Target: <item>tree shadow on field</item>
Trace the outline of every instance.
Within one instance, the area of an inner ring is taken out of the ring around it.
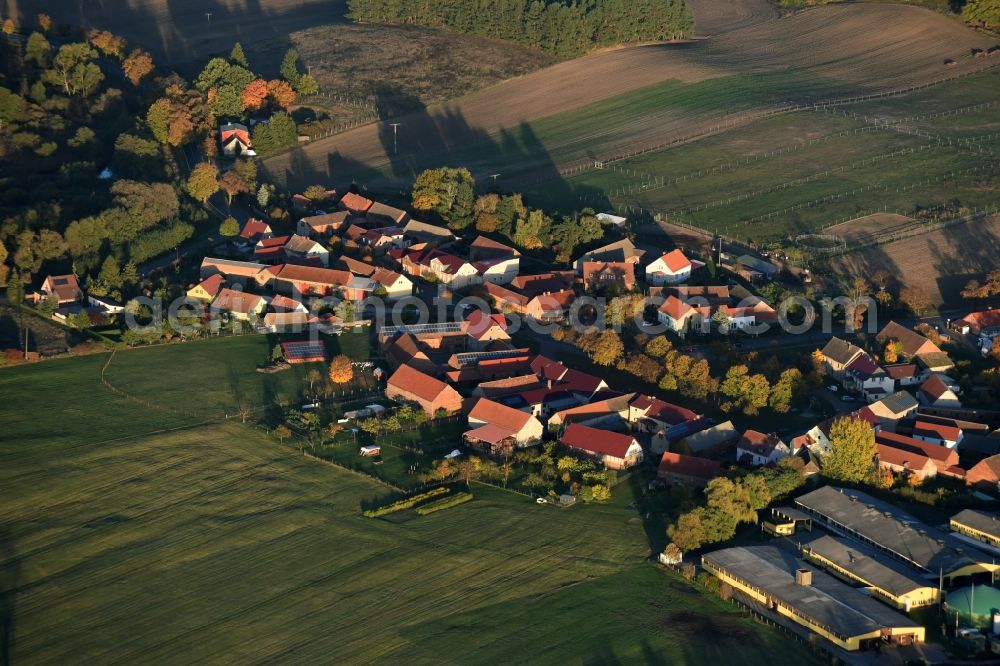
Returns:
[[[476,180],[477,191],[522,192],[528,206],[566,214],[589,207],[602,212],[612,207],[601,189],[574,184],[566,180],[544,144],[530,124],[525,123],[493,133],[470,124],[459,109],[453,106],[425,108],[398,116],[391,116],[391,109],[421,104],[395,87],[387,86],[380,90],[378,104],[383,116],[376,128],[364,127],[291,152],[283,173],[271,173],[272,177],[295,191],[315,182],[337,185],[352,181],[365,187],[372,196],[396,196],[405,200],[417,175],[427,169],[443,167],[466,167]],[[363,142],[362,133],[373,134],[380,148],[366,151],[366,160],[355,159],[338,149],[338,143]],[[325,157],[318,153],[321,145],[329,145],[331,150]]]

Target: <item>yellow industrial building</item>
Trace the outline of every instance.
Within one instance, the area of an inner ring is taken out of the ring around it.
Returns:
[[[880,644],[905,645],[925,641],[925,629],[914,621],[876,601],[859,590],[849,586],[822,572],[810,568],[807,563],[790,552],[777,546],[756,546],[729,548],[702,555],[702,565],[706,570],[733,587],[735,596],[742,602],[764,614],[803,626],[844,649],[852,651],[875,647]]]
[[[972,509],[965,509],[950,519],[950,527],[955,532],[982,543],[994,549],[1000,549],[1000,518],[990,513]]]

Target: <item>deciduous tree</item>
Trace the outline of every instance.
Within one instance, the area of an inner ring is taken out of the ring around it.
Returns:
[[[853,483],[860,483],[868,478],[872,470],[876,449],[874,431],[869,423],[860,419],[848,417],[842,417],[835,420],[829,429],[830,452],[824,459],[823,474],[831,479]]]
[[[50,43],[41,33],[33,32],[28,39],[25,48],[25,60],[34,64],[38,67],[43,69],[47,67],[50,59],[52,48]]]
[[[226,194],[227,200],[227,204],[231,206],[233,198],[238,194],[250,192],[250,188],[241,175],[234,170],[230,170],[225,172],[219,180],[219,188]]]
[[[230,216],[223,221],[220,226],[220,234],[225,237],[230,238],[237,236],[240,230],[239,223],[235,218]]]
[[[122,65],[124,74],[132,84],[138,86],[143,78],[150,74],[154,68],[154,63],[151,55],[147,52],[141,49],[133,49],[130,53],[124,60]]]
[[[341,354],[332,359],[329,369],[328,376],[331,382],[335,384],[344,384],[349,382],[353,379],[354,373],[353,366],[349,357],[345,355]]]
[[[125,46],[125,40],[108,31],[104,30],[90,29],[87,34],[87,41],[93,46],[106,56],[120,59],[123,54]]]
[[[593,361],[597,364],[607,366],[612,365],[621,357],[624,350],[624,345],[617,333],[611,329],[605,329],[599,336],[596,341],[590,354]]]
[[[187,190],[191,196],[202,203],[206,203],[210,197],[219,190],[218,174],[215,165],[205,162],[201,162],[192,171],[185,185]]]

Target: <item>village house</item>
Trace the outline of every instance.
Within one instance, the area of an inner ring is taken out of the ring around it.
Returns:
[[[265,280],[270,284],[275,292],[280,292],[292,295],[325,297],[335,295],[339,293],[353,300],[361,300],[357,297],[365,298],[364,294],[347,294],[348,288],[355,276],[348,271],[293,264],[284,264],[279,266],[275,266],[273,271],[266,271],[261,273],[258,278],[258,283]]]
[[[934,464],[935,468],[934,474],[941,473],[947,474],[953,473],[954,469],[959,466],[959,455],[955,450],[915,438],[884,430],[875,433],[875,440],[878,445],[893,449],[898,452],[897,459],[904,459],[906,454],[924,456]]]
[[[718,461],[670,452],[664,452],[658,465],[657,474],[658,478],[668,484],[686,486],[692,488],[703,488],[714,478],[719,475],[721,466]]]
[[[284,311],[280,312],[266,312],[260,322],[261,327],[266,331],[270,333],[277,333],[300,332],[308,329],[318,324],[319,320],[317,317],[307,312],[295,311]]]
[[[303,313],[308,312],[308,308],[300,301],[280,294],[274,296],[271,300],[269,304],[272,309],[277,312],[298,312]]]
[[[646,283],[653,285],[675,284],[683,282],[690,278],[693,263],[679,249],[675,249],[654,260],[645,269]]]
[[[254,156],[257,154],[253,149],[249,131],[246,125],[238,123],[226,123],[219,126],[219,140],[223,155],[228,157],[247,156]]]
[[[976,311],[972,312],[958,320],[951,322],[951,328],[960,333],[978,335],[991,337],[996,334],[1000,334],[1000,308],[981,311]]]
[[[391,250],[389,254],[401,264],[404,273],[408,275],[426,278],[431,275],[439,282],[454,289],[459,289],[481,283],[482,279],[478,272],[472,264],[456,256],[435,248],[413,246],[407,250],[403,249]]]
[[[924,381],[925,377],[916,364],[912,363],[885,365],[884,370],[894,382],[895,385],[899,387],[917,385]]]
[[[996,491],[1000,490],[1000,454],[996,454],[985,458],[977,463],[968,470],[965,478],[968,485],[979,487],[985,490]]]
[[[520,272],[520,252],[511,247],[480,235],[470,244],[469,251],[470,261],[482,277],[485,282],[500,284],[509,284]]]
[[[63,275],[51,275],[45,278],[41,286],[41,291],[46,297],[50,296],[54,296],[58,304],[61,305],[80,302],[84,300],[84,294],[79,285],[77,278],[74,274],[67,274]]]
[[[455,242],[457,238],[452,232],[445,227],[411,219],[402,227],[407,238],[411,240],[414,244],[424,244],[430,247],[441,247]]]
[[[840,381],[844,380],[849,366],[857,359],[864,355],[864,350],[838,337],[832,337],[821,351],[828,375]]]
[[[920,385],[917,394],[918,399],[920,403],[932,407],[961,407],[961,402],[955,389],[940,375],[932,374],[929,378]]]
[[[872,415],[876,422],[874,425],[887,429],[893,429],[899,421],[910,416],[917,411],[919,404],[911,394],[904,391],[899,391],[885,398],[875,401],[859,411]]]
[[[374,204],[373,201],[356,193],[348,192],[342,196],[338,204],[341,209],[349,212],[354,215],[363,216],[369,211]]]
[[[623,429],[627,423],[629,411],[629,404],[635,394],[629,393],[595,401],[558,411],[552,414],[548,421],[549,430],[558,432],[570,424],[577,423],[597,428]]]
[[[205,257],[201,263],[200,274],[201,279],[207,278],[214,274],[222,274],[228,282],[245,286],[256,279],[259,273],[267,269],[268,265],[260,263],[211,258]]]
[[[339,211],[331,213],[326,213],[303,217],[296,224],[297,233],[301,236],[312,238],[321,238],[328,239],[335,234],[339,233],[346,225],[351,213],[347,211]]]
[[[243,321],[248,321],[259,316],[264,310],[267,304],[263,297],[245,292],[222,287],[209,307],[212,313],[227,313],[235,319]]]
[[[575,269],[580,276],[584,275],[584,264],[589,262],[604,263],[613,263],[624,262],[636,267],[645,251],[638,249],[630,239],[624,239],[584,253],[575,261]]]
[[[938,470],[932,460],[926,456],[913,450],[904,450],[879,443],[876,443],[876,457],[879,468],[889,471],[896,475],[913,476],[923,481],[936,476]]]
[[[643,395],[637,395],[630,403],[629,408],[628,421],[632,430],[653,435],[654,444],[657,440],[668,441],[674,437],[678,437],[679,427],[697,420],[699,415],[690,410],[675,404],[669,403],[653,396]]]
[[[388,378],[385,393],[387,398],[398,401],[416,403],[428,416],[436,416],[439,412],[449,414],[458,413],[462,407],[462,397],[456,390],[444,382],[407,365],[402,365]]]
[[[921,420],[918,418],[913,427],[913,438],[919,440],[953,450],[958,448],[962,441],[964,436],[962,429],[957,426]]]
[[[578,280],[577,275],[571,271],[554,271],[540,274],[524,274],[516,276],[510,283],[509,287],[526,297],[531,298],[541,294],[558,292],[570,290],[575,286]]]
[[[509,455],[516,448],[521,448],[532,445],[540,441],[544,433],[544,428],[541,422],[531,414],[504,405],[486,398],[482,398],[477,401],[468,415],[469,430],[462,436],[468,445],[492,455]]]
[[[684,302],[672,293],[664,301],[657,310],[658,321],[682,337],[693,327],[694,323],[700,320],[700,314],[698,310]]]
[[[741,436],[730,420],[722,423],[710,426],[681,438],[675,443],[671,442],[669,448],[658,447],[655,437],[652,443],[652,452],[660,454],[668,450],[683,454],[704,457],[714,457],[723,455],[734,448]]]
[[[239,236],[241,242],[256,245],[257,242],[263,239],[272,237],[274,235],[271,226],[261,220],[254,218],[249,218],[241,230]]]
[[[469,323],[468,334],[476,343],[469,346],[475,347],[477,351],[486,351],[488,346],[492,349],[491,343],[502,342],[507,344],[510,340],[510,336],[507,332],[507,321],[503,314],[490,314],[478,309],[473,309],[464,317]]]
[[[736,453],[738,461],[747,463],[756,467],[775,463],[791,454],[789,447],[774,433],[766,434],[753,430],[747,430],[740,439],[737,445]]]
[[[406,211],[375,201],[368,209],[365,217],[382,226],[389,227],[398,227],[405,224],[409,220],[409,216]]]
[[[187,290],[186,294],[188,298],[204,302],[210,302],[215,298],[225,282],[223,275],[217,273],[210,276],[196,285]]]
[[[402,228],[398,227],[380,227],[367,230],[357,239],[358,244],[363,247],[371,247],[373,254],[380,255],[393,249],[402,249],[410,246],[411,242],[406,236]]]
[[[830,446],[829,434],[833,419],[830,419],[815,425],[802,435],[792,439],[790,449],[793,454],[797,454],[803,450],[808,450],[821,455],[829,454]]]
[[[607,469],[623,470],[641,463],[643,459],[643,450],[638,441],[630,435],[594,428],[578,423],[573,423],[568,426],[560,438],[560,443],[573,450],[598,459]]]
[[[608,262],[588,261],[583,264],[582,280],[585,289],[593,291],[615,287],[629,292],[635,288],[636,282],[634,271],[636,264],[628,262]]]
[[[329,265],[329,252],[326,247],[306,236],[298,235],[292,235],[282,247],[285,259],[292,263],[308,263],[316,266],[316,262],[325,267]]]
[[[865,397],[868,402],[873,402],[889,395],[895,390],[894,382],[891,377],[866,354],[862,354],[854,359],[846,368],[844,386],[849,389],[860,391]]]
[[[933,342],[916,332],[891,320],[876,336],[876,340],[883,346],[892,341],[899,342],[902,356],[908,359],[913,359],[923,354],[942,352]]]
[[[290,235],[285,235],[281,236],[273,236],[266,238],[262,238],[254,245],[254,259],[258,262],[271,265],[282,263],[285,257],[284,251],[284,247],[291,237]]]

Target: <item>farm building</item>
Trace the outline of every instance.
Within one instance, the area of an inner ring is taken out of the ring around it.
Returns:
[[[729,548],[702,555],[702,564],[705,569],[734,588],[740,600],[784,622],[803,626],[841,648],[852,651],[877,647],[883,643],[905,645],[921,642],[925,639],[925,628],[905,616],[880,604],[862,592],[810,567],[804,560],[795,557],[775,546],[755,546]]]
[[[739,440],[740,435],[731,421],[726,421],[720,424],[715,425],[680,439],[676,444],[671,446],[676,452],[683,454],[708,457],[721,454],[732,447]]]
[[[961,403],[954,389],[938,375],[933,374],[923,383],[920,386],[917,393],[919,401],[923,404],[932,407],[961,407]]]
[[[1000,520],[995,514],[984,511],[972,509],[965,509],[951,518],[949,523],[952,530],[956,534],[976,541],[995,551],[1000,549]]]
[[[529,446],[541,440],[544,433],[544,428],[541,422],[529,413],[512,408],[482,397],[476,402],[468,416],[469,431],[464,434],[465,442],[473,447],[494,455],[511,453],[514,448]]]
[[[818,533],[810,537],[796,537],[803,559],[822,567],[835,576],[863,586],[876,598],[899,609],[909,612],[913,608],[934,604],[940,599],[936,580],[925,578],[913,570],[890,559],[879,557],[875,550],[840,537]]]
[[[706,486],[710,480],[718,476],[721,467],[719,462],[712,460],[670,452],[666,452],[662,456],[658,466],[657,474],[659,478],[668,483],[682,485],[694,488],[698,488]]]
[[[281,347],[287,362],[293,364],[315,362],[324,362],[328,360],[328,354],[325,345],[319,341],[293,341],[281,343]]]
[[[573,423],[567,427],[559,441],[563,445],[592,457],[599,459],[607,468],[617,470],[626,469],[642,462],[643,458],[642,448],[638,441],[630,435],[594,428],[577,423]]]
[[[901,347],[903,356],[909,359],[922,354],[932,353],[941,351],[933,342],[916,332],[891,320],[876,336],[876,340],[883,345],[890,341],[898,341]]]
[[[936,578],[940,571],[946,586],[957,579],[980,574],[990,574],[1000,568],[991,557],[970,547],[952,535],[937,530],[892,505],[859,491],[825,486],[795,499],[797,507],[813,516],[814,522],[876,549],[879,553],[888,555],[926,575]]]
[[[585,263],[590,262],[604,263],[609,262],[613,263],[622,262],[634,265],[638,264],[641,258],[645,254],[644,250],[637,248],[633,242],[627,238],[586,252],[575,261],[575,267],[578,274],[583,276]]]
[[[296,228],[298,235],[311,238],[328,238],[334,234],[339,232],[345,225],[350,215],[349,211],[338,211],[333,213],[326,213],[304,217],[299,220]]]
[[[388,379],[385,391],[387,398],[399,401],[417,403],[429,416],[435,416],[439,410],[449,414],[456,413],[462,409],[462,397],[455,389],[440,380],[435,378],[407,365],[401,365]]]

